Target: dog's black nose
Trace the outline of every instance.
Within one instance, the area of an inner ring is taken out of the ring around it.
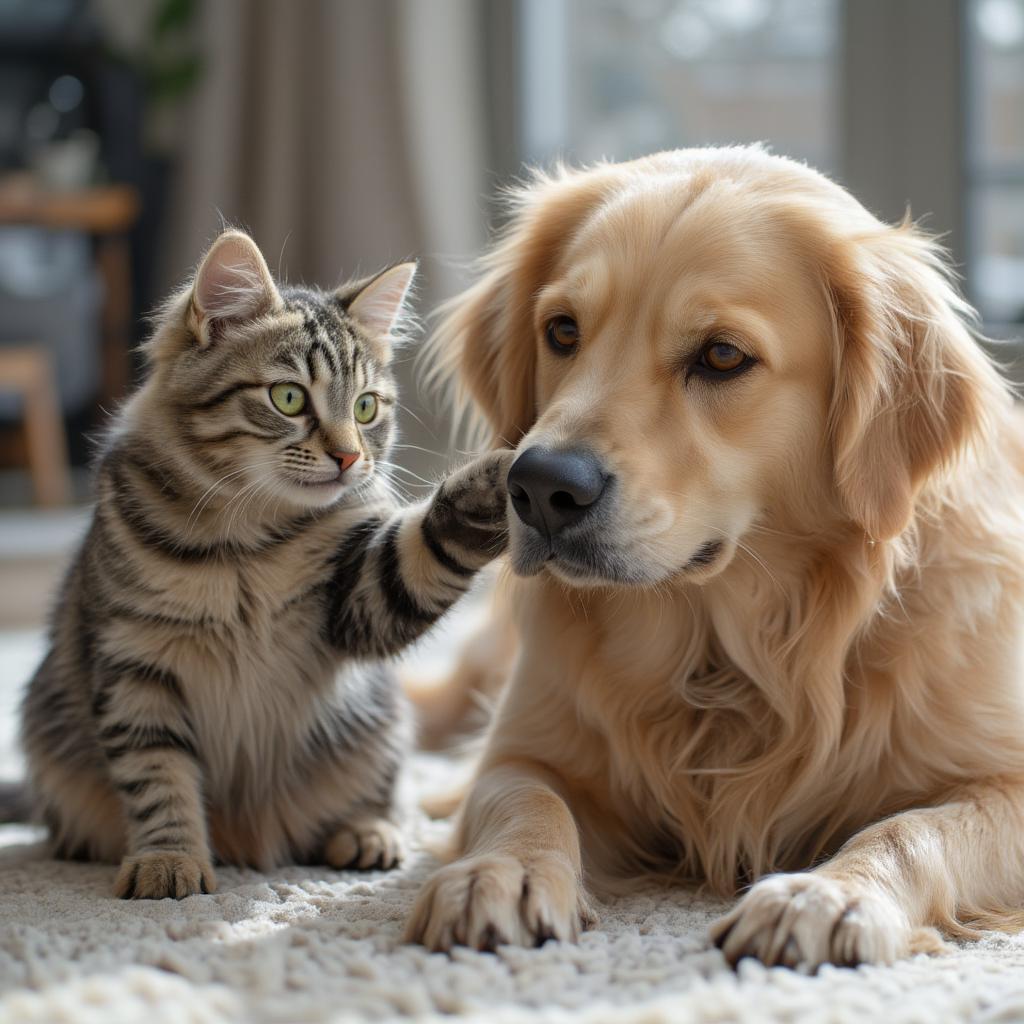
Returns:
[[[522,453],[513,464],[508,474],[508,489],[514,509],[521,520],[551,538],[565,528],[577,522],[593,508],[605,489],[608,479],[598,458],[585,450],[553,450],[532,446]]]

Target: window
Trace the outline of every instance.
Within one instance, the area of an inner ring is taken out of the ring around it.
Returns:
[[[848,0],[521,0],[521,153],[527,161],[623,159],[667,148],[764,140],[776,152],[802,159],[848,186],[869,209],[888,221],[897,221],[908,209],[941,236],[964,271],[969,299],[979,308],[988,334],[1016,338],[1024,321],[1024,0],[897,0],[871,4]]]
[[[966,7],[967,50],[965,168],[968,235],[967,244],[968,280],[971,297],[988,325],[1024,324],[1024,0],[968,0]]]
[[[834,170],[837,141],[834,137],[839,0],[526,0],[524,7],[524,148],[527,159],[544,162],[560,155],[585,163],[602,157],[621,159],[676,147],[765,141],[777,152],[803,159],[825,171]]]

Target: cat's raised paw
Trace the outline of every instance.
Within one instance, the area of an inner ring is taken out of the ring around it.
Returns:
[[[168,898],[181,899],[199,893],[205,894],[215,892],[217,887],[215,874],[209,863],[189,853],[178,851],[152,851],[123,858],[115,887],[115,895],[123,899],[161,899]]]
[[[446,507],[455,514],[458,521],[480,528],[504,530],[506,521],[507,479],[509,470],[516,457],[516,451],[501,449],[484,453],[459,469],[446,479],[441,489]]]
[[[389,870],[399,865],[404,856],[404,844],[399,829],[391,822],[382,818],[371,818],[340,826],[328,840],[325,847],[325,861],[330,867],[338,869]]]

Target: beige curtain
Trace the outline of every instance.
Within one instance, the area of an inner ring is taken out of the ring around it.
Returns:
[[[181,156],[168,236],[167,277],[180,281],[224,219],[251,230],[273,269],[288,279],[325,285],[409,256],[421,257],[419,312],[424,314],[461,284],[465,262],[478,251],[484,236],[486,175],[485,130],[481,59],[483,26],[474,0],[207,0],[199,33],[206,69],[182,128]],[[420,395],[408,360],[402,367],[403,401],[410,411],[403,426],[405,441],[444,454],[450,437],[445,418]],[[444,459],[404,449],[402,462],[425,476],[437,471]]]

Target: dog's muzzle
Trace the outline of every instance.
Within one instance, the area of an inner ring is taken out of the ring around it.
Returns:
[[[553,450],[536,446],[527,449],[513,463],[508,476],[508,489],[513,507],[520,520],[550,541],[567,529],[578,524],[598,506],[610,479],[601,462],[594,454],[582,449]]]

